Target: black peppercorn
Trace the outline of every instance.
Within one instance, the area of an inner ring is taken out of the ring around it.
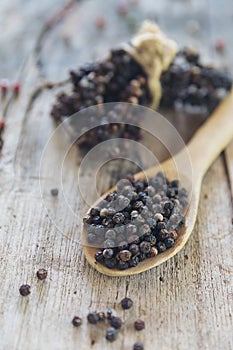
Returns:
[[[109,268],[110,269],[114,269],[116,266],[116,259],[114,258],[110,258],[112,259],[106,259],[105,262],[105,266]]]
[[[108,213],[108,209],[106,208],[104,208],[100,210],[100,217],[106,217]]]
[[[121,195],[117,197],[119,198],[117,200],[118,204],[119,207],[121,211],[122,210],[127,207],[130,203],[130,200],[126,197],[122,195]]]
[[[38,279],[43,280],[47,278],[48,272],[46,269],[42,268],[38,270],[36,274]]]
[[[144,224],[140,227],[139,231],[140,235],[149,234],[151,231],[150,226],[148,224]]]
[[[156,237],[153,235],[152,234],[144,236],[144,241],[145,241],[149,242],[151,246],[154,246],[156,243]]]
[[[103,247],[107,249],[108,248],[112,248],[116,246],[116,244],[114,240],[108,239],[103,242]]]
[[[51,191],[50,191],[52,196],[58,196],[59,191],[58,190],[57,188],[53,188],[55,189],[51,189]]]
[[[118,269],[121,270],[125,270],[129,268],[129,263],[121,260],[118,262]]]
[[[103,257],[106,259],[109,259],[113,257],[114,253],[113,249],[109,248],[105,249],[104,249],[103,253]]]
[[[132,224],[128,224],[126,227],[126,233],[130,235],[135,235],[137,232],[137,226]]]
[[[114,317],[115,317],[116,313],[116,311],[112,308],[108,308],[106,313],[107,315],[107,319],[110,320]]]
[[[112,217],[116,214],[116,210],[114,208],[110,207],[109,209],[108,207],[107,214],[108,217]]]
[[[101,213],[100,212],[99,208],[95,207],[96,208],[91,208],[90,213],[91,216],[97,216]]]
[[[100,249],[100,251],[97,251],[95,254],[95,260],[98,262],[103,262],[104,260],[103,253]]]
[[[172,202],[170,201],[166,201],[164,204],[164,208],[165,210],[169,210],[173,209],[173,205],[174,206]]]
[[[136,342],[133,346],[133,350],[144,350],[144,347],[142,343],[140,342]]]
[[[136,267],[138,265],[139,261],[139,260],[138,256],[133,256],[129,262],[128,261],[129,267]]]
[[[151,246],[149,242],[144,241],[140,243],[140,251],[145,254],[146,254],[150,252]]]
[[[176,231],[174,230],[170,232],[169,233],[169,237],[174,239],[174,241],[177,239],[178,235]]]
[[[123,223],[125,219],[125,216],[121,213],[117,213],[112,217],[114,218],[112,218],[114,222],[118,224],[119,223]]]
[[[124,241],[121,241],[120,243],[119,241],[118,248],[120,251],[125,250],[129,249],[128,248],[128,242]]]
[[[162,242],[158,242],[156,246],[157,248],[159,253],[162,253],[166,251],[166,245]]]
[[[30,289],[31,289],[30,285],[26,284],[22,285],[21,285],[19,289],[20,294],[23,296],[27,296],[29,295],[31,291]]]
[[[158,230],[162,230],[166,228],[166,226],[165,222],[158,222],[157,225]]]
[[[122,299],[121,304],[122,308],[126,310],[126,309],[130,309],[132,307],[133,303],[133,301],[129,298],[125,297],[127,298]]]
[[[144,329],[145,327],[145,322],[142,320],[139,319],[134,322],[134,326],[135,330],[140,331]]]
[[[106,339],[111,342],[112,342],[116,340],[118,335],[118,331],[113,327],[109,327],[106,331]]]
[[[82,325],[82,319],[80,317],[76,316],[75,316],[72,321],[73,326],[78,327]]]
[[[165,239],[165,242],[164,242],[167,248],[169,248],[173,247],[174,243],[174,239],[169,237],[170,238]]]
[[[133,245],[132,243],[129,247],[129,251],[133,254],[131,255],[135,255],[138,254],[139,250],[139,249],[138,245],[133,243]]]
[[[138,210],[139,209],[144,206],[144,203],[141,201],[136,201],[134,205],[134,209]]]
[[[105,321],[106,317],[106,314],[103,312],[98,312],[99,320],[100,321]]]
[[[112,229],[108,230],[105,234],[105,237],[106,239],[115,240],[116,236],[116,231]]]
[[[171,182],[171,186],[175,188],[178,188],[179,186],[179,180],[174,180]]]
[[[99,315],[97,312],[91,312],[87,315],[87,319],[89,323],[94,324],[98,324],[96,323],[100,320]]]
[[[161,195],[157,194],[153,197],[153,199],[154,203],[159,204],[160,203],[162,199]]]
[[[131,213],[131,220],[133,221],[137,219],[139,214],[137,210],[133,210]]]
[[[152,247],[149,253],[149,254],[151,258],[157,256],[158,254],[158,249],[154,247]]]
[[[146,254],[141,252],[138,256],[140,262],[145,260],[147,256],[146,255]]]
[[[163,220],[163,215],[160,213],[156,213],[154,216],[154,217],[157,221],[162,222]]]
[[[116,316],[117,317],[112,317],[110,321],[111,326],[117,329],[120,329],[122,326],[122,322],[121,318]]]
[[[125,262],[130,260],[132,255],[132,253],[128,250],[123,250],[119,252],[119,258],[123,261]]]
[[[96,243],[97,239],[97,238],[96,234],[92,233],[89,233],[87,237],[88,242],[89,244],[93,244]]]
[[[140,239],[138,235],[132,235],[128,237],[128,242],[131,243],[139,244],[140,243]]]

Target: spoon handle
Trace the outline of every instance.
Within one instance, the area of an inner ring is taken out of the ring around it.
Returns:
[[[207,170],[220,153],[224,150],[233,137],[233,89],[230,93],[198,131],[196,132],[194,136],[189,143],[188,147],[192,161],[193,166],[194,176],[203,176]]]

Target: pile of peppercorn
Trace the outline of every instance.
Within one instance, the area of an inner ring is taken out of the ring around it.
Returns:
[[[124,270],[132,267],[136,267],[140,262],[148,258],[152,258],[172,247],[177,239],[181,227],[185,222],[184,213],[187,207],[188,201],[188,193],[186,189],[182,188],[180,190],[178,180],[169,181],[161,171],[156,177],[148,180],[135,180],[133,176],[129,175],[118,183],[115,191],[107,195],[103,201],[98,206],[91,209],[89,213],[84,219],[84,223],[87,234],[87,245],[100,248],[95,255],[96,262],[100,263],[111,269],[115,269]]]
[[[212,67],[203,65],[200,61],[200,56],[196,51],[186,48],[179,52],[167,71],[164,72],[161,77],[162,90],[163,92],[160,106],[165,107],[183,109],[187,111],[201,113],[208,115],[214,110],[231,89],[232,85],[232,81],[228,73],[225,73]]]
[[[57,101],[54,105],[51,112],[52,117],[57,121],[61,121],[63,117],[68,117],[81,110],[90,106],[111,102],[126,102],[134,104],[146,105],[150,104],[151,98],[147,83],[147,76],[140,65],[127,53],[123,50],[113,50],[108,58],[102,62],[85,65],[78,70],[70,72],[70,78],[72,85],[72,90],[71,94],[62,93],[57,96]],[[114,136],[124,138],[130,138],[138,141],[139,137],[140,130],[135,127],[130,127],[124,124],[121,129],[109,125],[108,130],[100,124],[100,126],[91,132],[87,132],[86,137],[79,143],[79,147],[88,148],[93,144],[96,144],[104,139]],[[96,137],[93,142],[93,135]]]
[[[57,96],[57,100],[52,109],[51,114],[55,121],[60,122],[65,118],[90,106],[111,102],[125,102],[147,106],[150,106],[152,99],[148,84],[148,77],[142,66],[133,59],[127,52],[122,49],[112,50],[108,58],[98,63],[87,64],[75,71],[70,71],[70,80],[72,84],[72,92],[69,94],[62,92]],[[166,107],[178,109],[184,109],[185,111],[201,113],[207,115],[212,112],[231,89],[232,82],[228,74],[200,63],[200,55],[196,52],[190,49],[184,49],[179,52],[174,60],[167,70],[161,75],[162,97],[160,103],[160,107]],[[87,131],[78,144],[80,148],[89,149],[100,142],[107,139],[116,137],[137,140],[141,139],[141,133],[140,128],[134,126],[130,126],[123,122],[120,128],[110,124],[108,126],[104,125],[100,121],[99,126],[90,131]]]

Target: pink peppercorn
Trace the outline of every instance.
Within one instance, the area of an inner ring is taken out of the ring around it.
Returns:
[[[4,119],[0,119],[0,130],[4,130],[5,126],[5,120]]]
[[[15,96],[19,96],[18,95],[20,92],[21,88],[21,84],[19,82],[15,82],[13,85],[13,92]]]
[[[214,45],[216,50],[216,51],[221,53],[224,52],[225,48],[225,44],[224,40],[219,38],[219,39],[216,40]]]
[[[1,91],[2,97],[5,97],[8,91],[9,85],[9,84],[8,80],[4,79],[1,81]]]
[[[117,10],[118,14],[122,16],[124,16],[128,14],[128,8],[126,4],[122,3],[118,5]]]
[[[100,29],[104,29],[106,25],[106,21],[105,17],[101,16],[99,16],[98,18],[97,16],[95,23],[97,28]]]

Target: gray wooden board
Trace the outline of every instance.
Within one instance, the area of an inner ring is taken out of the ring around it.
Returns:
[[[232,270],[232,223],[233,143],[215,162],[204,179],[197,222],[192,237],[182,252],[162,266],[137,276],[125,278],[111,278],[101,275],[88,266],[83,255],[80,241],[81,219],[87,208],[78,191],[77,174],[80,162],[80,156],[74,146],[64,159],[62,180],[56,175],[70,140],[62,129],[50,144],[46,160],[40,166],[44,148],[54,129],[49,113],[57,90],[41,90],[39,94],[33,94],[41,84],[47,81],[59,81],[67,77],[67,71],[94,57],[101,57],[109,47],[129,38],[137,24],[144,18],[157,18],[162,27],[181,44],[192,44],[203,52],[204,57],[212,57],[219,64],[231,64],[233,55],[232,44],[233,9],[231,1],[201,1],[141,0],[138,5],[132,5],[128,18],[119,17],[115,10],[118,1],[104,0],[78,2],[64,14],[63,18],[39,39],[45,22],[66,4],[64,0],[32,2],[20,0],[4,1],[0,2],[0,20],[2,31],[0,37],[0,74],[1,78],[20,79],[22,83],[22,92],[17,101],[10,103],[6,116],[5,142],[0,165],[0,262],[1,289],[0,296],[0,350],[41,349],[57,350],[70,349],[131,349],[134,342],[140,339],[145,345],[145,349],[179,350],[194,349],[233,349],[232,330]],[[92,326],[85,323],[88,310],[104,310],[113,305],[125,321],[117,342],[109,344],[104,340],[104,326]],[[186,141],[201,121],[171,115],[170,120],[174,122]],[[98,186],[100,192],[106,189],[120,174],[114,168],[103,168]],[[106,14],[108,31],[98,32],[93,23],[95,16]],[[221,56],[214,51],[213,43],[217,37],[223,37],[227,43],[226,53]],[[119,306],[120,300],[127,295],[135,301],[132,310],[123,312]],[[32,287],[32,294],[26,298],[19,296],[18,287],[27,281]],[[145,320],[146,329],[138,334],[133,330],[133,322],[138,316]],[[41,267],[48,268],[49,275],[46,281],[38,281],[34,273]],[[84,321],[82,328],[76,329],[70,324],[74,314],[83,317]],[[83,178],[87,189],[91,188],[90,173],[84,173]],[[197,25],[189,20],[198,21],[201,30],[193,36],[189,31]],[[59,198],[50,197],[50,188],[59,187]]]

